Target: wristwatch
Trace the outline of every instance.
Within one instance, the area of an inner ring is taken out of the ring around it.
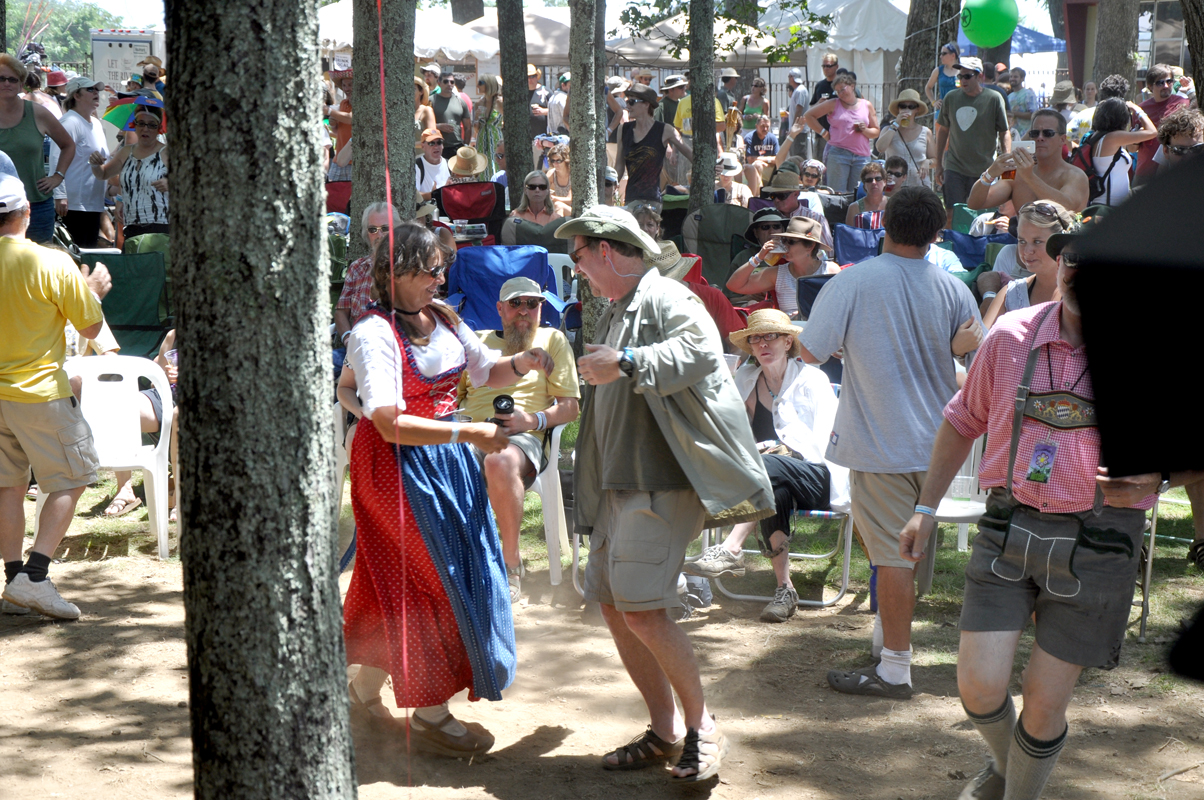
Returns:
[[[631,348],[627,346],[623,351],[618,364],[620,370],[626,377],[632,377],[634,373],[634,367],[633,352]]]
[[[1171,488],[1170,473],[1165,471],[1161,473],[1162,480],[1155,492],[1159,495],[1163,494]]]

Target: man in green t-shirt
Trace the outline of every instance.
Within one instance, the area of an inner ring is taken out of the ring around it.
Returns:
[[[2,612],[21,615],[31,610],[60,619],[78,619],[80,609],[61,597],[47,575],[51,558],[71,523],[77,502],[85,487],[95,480],[98,461],[90,429],[73,394],[62,366],[65,358],[65,325],[69,320],[83,338],[96,338],[104,321],[99,298],[112,286],[108,272],[101,263],[85,278],[67,255],[36,245],[25,237],[30,219],[30,202],[11,162],[5,155],[0,162],[0,549],[5,571]],[[23,504],[32,466],[36,473],[40,491],[47,495],[36,537],[26,561],[22,561],[25,527]]]
[[[937,183],[943,183],[944,199],[948,217],[948,227],[952,227],[953,205],[966,202],[974,183],[994,161],[997,138],[1002,152],[1011,152],[1011,139],[1003,99],[997,92],[985,91],[982,84],[982,64],[979,58],[963,57],[958,65],[960,86],[945,96],[940,112],[937,145],[938,156],[934,172]]]
[[[497,309],[502,322],[502,331],[478,331],[486,346],[510,356],[539,346],[552,356],[556,367],[549,375],[533,369],[511,387],[502,390],[472,386],[465,373],[460,389],[460,410],[477,422],[492,418],[500,419],[511,442],[503,451],[482,457],[489,499],[497,520],[513,603],[519,600],[523,570],[519,547],[524,495],[539,474],[557,454],[549,454],[547,430],[577,420],[579,409],[579,383],[571,347],[564,334],[554,328],[540,327],[541,308],[544,298],[537,283],[529,278],[515,276],[501,286]],[[514,414],[495,413],[493,402],[499,394],[509,394],[514,400]]]

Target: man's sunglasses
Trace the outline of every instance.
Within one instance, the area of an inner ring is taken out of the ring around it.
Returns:
[[[373,226],[369,225],[371,226],[367,226],[366,230],[369,235],[374,235],[380,233],[387,233],[391,227],[387,225],[383,226]]]
[[[888,171],[887,174],[891,177],[898,179],[903,178],[907,175],[905,172]]]
[[[424,142],[424,144],[429,145],[433,145],[437,146],[442,147],[444,143],[444,139],[435,139]]]
[[[507,301],[510,308],[516,310],[524,307],[528,310],[536,310],[544,303],[543,298],[536,298],[528,297],[526,298],[514,298]]]
[[[1039,138],[1052,139],[1060,135],[1057,130],[1051,129],[1031,129],[1026,133],[1025,138],[1032,140],[1035,140]]]
[[[440,84],[445,85],[454,85],[455,82],[454,79],[444,79],[440,81]]]
[[[1173,86],[1174,81],[1172,77],[1165,79],[1154,81],[1154,86]]]
[[[1191,145],[1168,145],[1164,148],[1171,154],[1180,157],[1185,156],[1194,152],[1204,151],[1204,142]]]
[[[959,79],[964,82],[970,80],[972,80],[978,77],[978,73],[959,73]]]

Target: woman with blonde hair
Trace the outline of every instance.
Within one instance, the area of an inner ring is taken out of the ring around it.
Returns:
[[[430,104],[429,90],[422,78],[417,76],[413,78],[415,90],[415,145],[420,145],[422,131],[436,128],[436,121],[433,109]]]
[[[512,211],[510,216],[540,225],[546,224],[554,219],[565,215],[557,211],[552,200],[548,178],[543,171],[537,169],[530,172],[525,176],[522,198],[518,207]]]
[[[502,113],[503,105],[501,76],[485,73],[480,76],[477,85],[478,90],[481,94],[481,99],[476,105],[477,117],[473,126],[473,134],[470,144],[487,158],[486,175],[492,175],[499,170],[495,155],[498,143],[502,138]]]
[[[1025,275],[1008,283],[992,300],[986,311],[982,314],[984,327],[989,330],[1001,314],[1060,299],[1061,295],[1057,278],[1058,260],[1049,255],[1046,245],[1051,237],[1077,228],[1075,215],[1058,203],[1049,201],[1036,201],[1022,206],[1017,215],[1017,241],[1014,258],[1025,269]]]
[[[572,191],[570,169],[570,158],[571,154],[570,145],[566,144],[556,144],[549,150],[547,158],[551,167],[546,174],[549,181],[551,195],[558,212],[563,216],[571,215]]]

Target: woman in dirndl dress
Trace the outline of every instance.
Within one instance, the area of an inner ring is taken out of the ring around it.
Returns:
[[[405,727],[383,705],[379,693],[390,674],[397,708],[412,708],[410,735],[416,749],[455,757],[483,753],[493,745],[493,736],[477,723],[463,724],[448,711],[448,699],[465,688],[471,699],[498,700],[513,679],[516,664],[515,643],[505,566],[477,458],[469,444],[488,454],[505,448],[508,439],[494,423],[448,421],[456,406],[457,384],[465,369],[474,385],[508,386],[530,369],[553,370],[551,355],[538,347],[508,358],[484,346],[449,307],[435,299],[452,255],[430,230],[408,222],[395,230],[392,251],[384,241],[373,262],[374,284],[379,300],[350,332],[347,358],[356,375],[367,424],[359,426],[350,457],[353,508],[357,529],[357,557],[344,608],[344,631],[348,663],[362,665],[349,687],[353,717],[391,730]]]

